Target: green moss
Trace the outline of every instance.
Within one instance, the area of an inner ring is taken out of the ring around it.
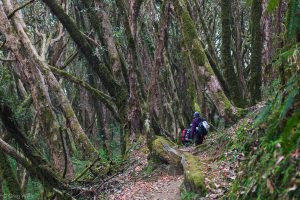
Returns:
[[[2,152],[0,152],[0,178],[4,180],[5,180],[6,183],[8,187],[9,191],[12,194],[12,198],[10,199],[24,199],[24,197],[22,195],[22,191],[20,187],[20,185],[16,176],[9,161],[7,156]]]
[[[181,18],[182,20],[183,32],[185,39],[186,44],[188,47],[192,47],[194,41],[198,36],[194,23],[191,18],[189,14],[186,10],[182,10]]]
[[[185,176],[184,184],[187,190],[189,191],[198,193],[202,195],[203,197],[207,192],[207,190],[205,186],[204,176],[202,172],[201,165],[201,164],[196,156],[191,155],[187,153],[184,154],[185,164],[182,166],[184,166]]]
[[[198,104],[196,99],[195,98],[193,103],[194,107],[194,111],[196,111],[200,113],[201,113],[201,109],[199,104]]]
[[[154,151],[155,155],[172,165],[179,166],[180,164],[181,158],[180,156],[173,153],[165,150],[165,148],[171,147],[170,148],[177,146],[174,143],[167,140],[163,137],[159,136],[157,136],[155,140],[152,143],[152,150]]]

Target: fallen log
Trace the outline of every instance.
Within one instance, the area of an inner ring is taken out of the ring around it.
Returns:
[[[202,170],[202,166],[200,162],[197,157],[189,153],[178,150],[175,144],[169,141],[164,138],[159,136],[152,142],[152,152],[154,156],[178,169],[181,169],[184,176],[184,180],[183,185],[186,191],[200,194],[201,196],[205,196],[207,190],[205,186],[204,177]]]

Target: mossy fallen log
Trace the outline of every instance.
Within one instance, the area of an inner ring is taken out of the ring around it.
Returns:
[[[184,180],[183,185],[186,191],[197,193],[203,196],[206,194],[207,190],[205,186],[204,177],[203,172],[202,174],[201,164],[197,157],[190,154],[191,153],[184,152],[184,153],[177,149],[176,145],[162,137],[158,136],[152,143],[152,153],[157,157],[163,161],[177,168],[177,169],[181,169],[184,174]]]
[[[174,166],[181,166],[181,154],[174,148],[175,144],[169,141],[164,138],[159,136],[152,142],[152,151],[154,154],[156,156],[163,161]]]
[[[184,153],[181,157],[182,157],[181,162],[182,165],[184,170],[184,177],[185,175],[184,181],[183,183],[185,188],[187,191],[191,191],[202,195],[203,197],[205,193],[206,195],[207,190],[205,186],[204,176],[202,172],[201,165],[201,164],[196,156],[194,156],[188,153]]]

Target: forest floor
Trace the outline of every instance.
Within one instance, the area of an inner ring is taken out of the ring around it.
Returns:
[[[103,185],[101,189],[105,194],[102,199],[117,200],[146,200],[151,199],[161,200],[165,199],[180,200],[180,186],[183,181],[183,175],[177,175],[173,173],[170,173],[169,166],[164,164],[155,166],[153,163],[148,163],[148,152],[144,143],[138,149],[131,152],[130,157],[129,163],[131,163],[129,168],[126,169],[123,173],[118,175],[111,179]]]
[[[188,152],[198,157],[201,164],[202,173],[205,175],[205,184],[208,191],[205,197],[201,197],[195,194],[184,192],[181,187],[184,177],[183,175],[176,175],[170,166],[162,164],[156,165],[148,161],[149,150],[147,149],[146,144],[142,144],[137,148],[131,152],[130,161],[130,166],[121,174],[108,181],[102,186],[101,190],[104,194],[103,199],[116,200],[147,200],[168,200],[191,199],[199,199],[203,200],[216,199],[221,199],[231,187],[231,183],[238,177],[239,173],[238,168],[243,160],[245,160],[243,153],[239,152],[233,148],[228,146],[228,140],[232,140],[236,135],[236,130],[244,123],[251,123],[252,121],[251,117],[243,119],[238,123],[228,129],[218,132],[209,133],[203,144],[196,147],[195,146],[185,147],[179,147],[179,151],[184,152]],[[263,104],[257,106],[254,110],[258,111],[262,106]]]
[[[136,151],[131,154],[133,164],[126,171],[110,180],[102,187],[102,190],[105,194],[104,199],[115,200],[127,200],[131,199],[138,200],[169,200],[190,199],[192,194],[193,199],[201,199],[195,194],[183,193],[181,194],[180,190],[184,177],[183,175],[178,175],[167,165],[152,166],[153,164],[149,164],[147,158],[148,154],[142,151]],[[232,162],[232,155],[237,154],[234,152],[229,152],[223,153],[218,146],[212,151],[199,151],[199,148],[193,147],[183,147],[178,150],[184,152],[188,152],[194,155],[197,155],[202,164],[203,173],[205,177],[205,181],[208,191],[207,196],[200,198],[204,200],[209,199],[218,199],[222,197],[230,187],[230,183],[236,178],[236,169],[244,155],[237,155],[236,160]],[[210,144],[213,140],[213,137],[205,141],[203,145],[206,146],[210,146]],[[217,160],[224,154],[225,159]]]

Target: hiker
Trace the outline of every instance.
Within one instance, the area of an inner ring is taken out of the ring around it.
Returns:
[[[186,128],[182,130],[181,141],[183,145],[187,147],[188,146],[192,144],[193,142],[193,138],[191,134],[191,124],[190,127]]]
[[[208,131],[209,126],[205,119],[201,118],[199,112],[195,112],[193,116],[192,126],[191,131],[192,136],[194,140],[195,145],[198,145],[203,143],[204,138]]]

